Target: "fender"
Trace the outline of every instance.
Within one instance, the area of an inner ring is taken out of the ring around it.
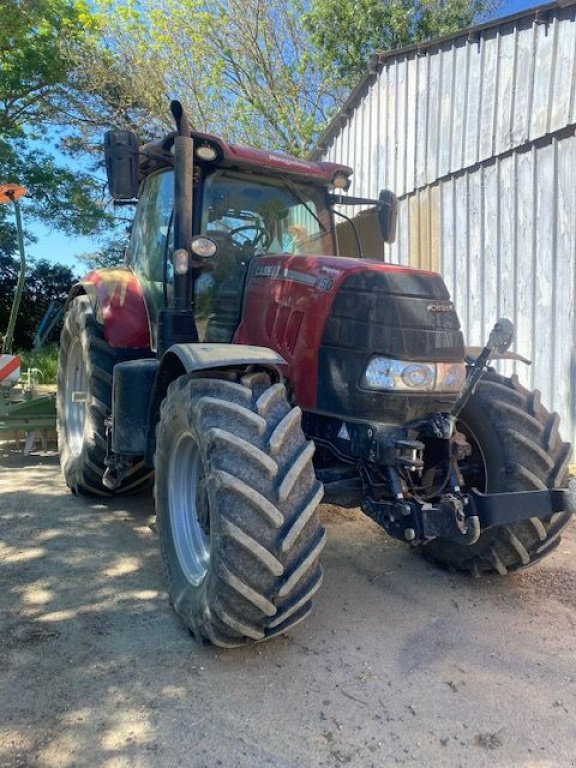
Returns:
[[[152,467],[155,448],[155,427],[159,417],[161,401],[165,398],[170,383],[180,376],[197,372],[219,371],[252,367],[263,368],[271,374],[275,383],[282,380],[281,368],[287,365],[283,357],[270,348],[238,344],[210,343],[174,344],[164,354],[159,364],[151,394],[148,418],[149,429],[146,450],[146,463]]]
[[[92,271],[71,289],[67,303],[80,294],[84,294],[88,296],[92,304],[97,322],[103,326],[103,335],[111,348],[151,350],[150,321],[143,292],[139,282],[132,270],[126,267],[118,267]]]

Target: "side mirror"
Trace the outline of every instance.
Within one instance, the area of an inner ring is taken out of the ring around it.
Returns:
[[[384,241],[388,243],[393,243],[396,236],[397,208],[397,198],[395,194],[389,190],[381,190],[379,195],[378,218],[380,230]]]
[[[105,132],[104,146],[107,176],[110,193],[114,200],[128,200],[136,198],[138,194],[138,141],[136,136],[132,131],[117,130]]]

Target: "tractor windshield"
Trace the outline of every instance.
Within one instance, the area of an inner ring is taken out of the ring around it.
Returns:
[[[335,252],[331,216],[326,203],[326,195],[323,189],[303,184],[296,184],[273,178],[267,178],[225,171],[219,171],[210,176],[205,183],[202,218],[202,232],[217,241],[220,249],[240,247],[253,249],[253,256],[265,253],[318,254],[330,254]]]
[[[246,273],[251,260],[265,253],[310,254],[334,254],[336,249],[332,227],[332,217],[323,188],[274,177],[263,177],[253,174],[216,170],[195,190],[197,210],[200,218],[200,232],[217,241],[218,250],[215,257],[195,282],[196,317],[200,339],[210,341],[231,341],[239,320]],[[131,265],[138,277],[144,291],[154,334],[159,308],[170,305],[172,298],[173,210],[174,184],[172,171],[162,171],[147,177],[133,225],[128,257]]]
[[[195,297],[196,319],[200,340],[211,342],[230,342],[240,320],[245,279],[251,260],[265,254],[310,254],[327,255],[335,253],[335,243],[332,228],[332,216],[327,204],[327,193],[321,188],[293,182],[277,177],[262,177],[252,174],[218,170],[206,179],[202,199],[201,232],[217,242],[217,252],[210,270],[205,272],[195,281]]]

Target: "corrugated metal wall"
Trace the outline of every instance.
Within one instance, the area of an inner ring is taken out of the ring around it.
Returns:
[[[544,402],[562,415],[565,434],[576,442],[576,268],[576,6],[551,6],[512,19],[423,49],[406,51],[384,58],[377,74],[368,79],[344,117],[326,133],[324,159],[345,163],[356,169],[350,194],[376,196],[382,186],[396,191],[400,199],[397,243],[387,248],[387,260],[441,271],[452,294],[469,344],[481,345],[497,316],[510,316],[518,329],[514,349],[534,361],[529,368],[520,363],[503,363],[505,373],[516,372],[526,385],[541,389]]]

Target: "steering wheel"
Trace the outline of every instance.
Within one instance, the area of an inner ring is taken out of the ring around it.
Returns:
[[[272,241],[272,237],[268,231],[263,227],[255,224],[250,224],[241,226],[231,230],[228,235],[234,244],[240,246],[249,246],[254,248],[259,244],[265,250],[269,247]],[[241,241],[235,239],[236,235],[240,235]],[[249,237],[248,232],[254,233],[254,237]]]

